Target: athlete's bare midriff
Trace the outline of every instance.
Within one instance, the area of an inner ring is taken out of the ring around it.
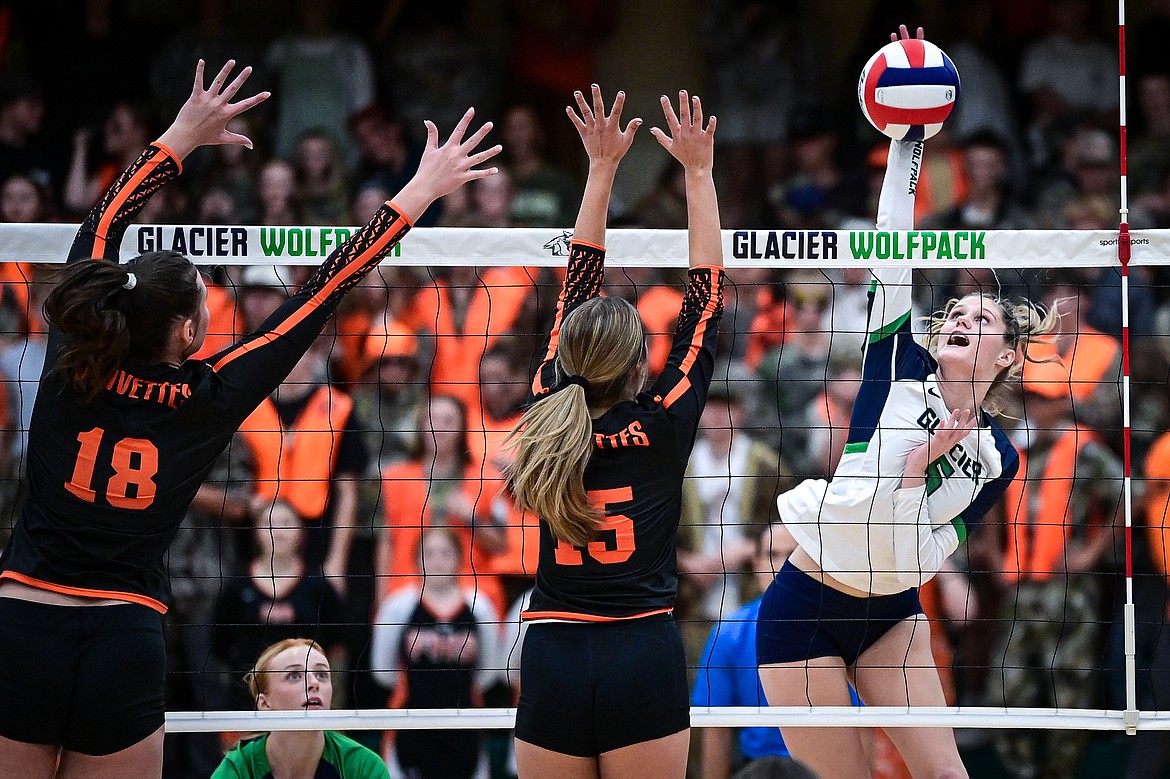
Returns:
[[[31,586],[24,583],[6,579],[0,579],[0,598],[8,598],[51,605],[70,606],[96,606],[125,605],[125,601],[107,598],[100,598],[86,597],[56,592]]]
[[[851,596],[863,598],[871,597],[872,593],[849,586],[837,580],[822,570],[816,561],[802,548],[798,546],[789,558],[794,566],[818,581],[835,590]]]

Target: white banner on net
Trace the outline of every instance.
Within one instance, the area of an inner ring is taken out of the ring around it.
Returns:
[[[861,267],[909,265],[915,267],[1099,267],[1117,264],[1117,231],[998,230],[900,231],[852,230],[825,231],[725,230],[722,238],[727,267]],[[177,250],[201,264],[264,264],[315,265],[357,231],[352,227],[299,227],[138,225],[130,227],[122,243],[122,260],[155,250]],[[416,228],[406,235],[385,262],[407,266],[476,265],[561,266],[567,257],[571,230],[519,228]],[[616,229],[607,234],[607,263],[613,266],[686,267],[688,259],[687,233],[683,230]],[[63,263],[77,227],[65,224],[0,224],[0,261]],[[1131,265],[1170,265],[1170,230],[1133,230]]]

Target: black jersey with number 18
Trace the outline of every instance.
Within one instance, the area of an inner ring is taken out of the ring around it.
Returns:
[[[128,359],[94,401],[87,402],[54,365],[63,335],[50,331],[47,357],[30,425],[28,453],[28,497],[0,563],[0,578],[66,594],[123,600],[165,612],[170,593],[163,558],[184,514],[214,462],[245,418],[277,387],[315,339],[345,293],[370,271],[411,226],[406,218],[387,203],[372,222],[332,253],[300,291],[285,302],[256,332],[207,360],[189,360],[177,366]],[[181,163],[170,150],[156,143],[128,168],[83,223],[71,249],[69,262],[96,256],[118,262],[120,241],[130,221],[157,189],[181,172]]]
[[[593,450],[584,477],[585,488],[605,513],[596,539],[581,548],[556,540],[545,522],[540,524],[540,549],[535,588],[528,608],[521,616],[526,620],[604,621],[635,618],[672,611],[677,592],[676,536],[680,519],[682,483],[713,372],[722,302],[723,268],[706,266],[691,269],[668,363],[651,389],[615,406],[593,422]],[[562,388],[564,376],[558,375],[556,356],[561,322],[574,308],[600,293],[605,250],[574,240],[549,346],[533,383],[533,400]]]

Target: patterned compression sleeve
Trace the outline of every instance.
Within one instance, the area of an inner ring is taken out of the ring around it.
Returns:
[[[140,157],[125,170],[84,220],[68,254],[68,263],[96,256],[117,262],[122,238],[132,219],[146,204],[151,196],[168,181],[181,173],[182,164],[167,147],[155,142],[145,150]]]
[[[222,380],[226,396],[231,398],[232,407],[246,415],[265,397],[278,386],[320,333],[344,295],[373,270],[410,228],[412,224],[390,203],[386,203],[370,222],[332,253],[302,288],[271,315],[256,332],[206,361]]]
[[[571,243],[566,278],[561,290],[547,348],[532,382],[530,401],[548,394],[558,384],[555,365],[561,327],[566,316],[583,303],[599,295],[604,274],[605,248],[574,239]]]

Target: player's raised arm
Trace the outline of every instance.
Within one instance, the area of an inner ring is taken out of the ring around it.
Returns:
[[[533,381],[532,392],[536,397],[546,393],[556,384],[554,360],[559,342],[560,329],[566,315],[582,303],[599,294],[603,280],[607,218],[611,193],[618,165],[630,148],[635,134],[643,121],[639,118],[631,119],[625,127],[621,127],[621,116],[625,101],[625,93],[619,90],[608,115],[600,87],[594,83],[591,88],[591,102],[579,91],[574,93],[577,110],[568,105],[566,112],[577,130],[589,160],[588,175],[571,242],[566,278],[561,291],[549,342]]]
[[[723,266],[723,260],[718,205],[713,176],[714,138],[717,121],[715,116],[710,116],[705,125],[701,99],[682,90],[679,94],[679,110],[676,114],[669,98],[664,95],[660,98],[669,135],[660,128],[652,128],[651,133],[666,150],[684,167],[688,217],[689,263],[691,268],[703,266]]]
[[[440,145],[436,126],[427,120],[428,140],[417,172],[396,196],[381,207],[366,225],[330,254],[304,286],[270,316],[256,332],[207,361],[226,382],[259,401],[279,385],[288,372],[313,341],[346,292],[355,287],[388,254],[431,203],[468,182],[497,173],[496,167],[477,167],[502,151],[499,145],[476,151],[492,127],[490,121],[468,135],[475,109],[469,109],[445,142]]]
[[[239,144],[251,148],[253,142],[245,136],[230,132],[225,128],[230,120],[267,99],[271,93],[262,92],[247,98],[232,102],[252,72],[251,67],[245,67],[228,83],[228,79],[236,65],[234,59],[225,63],[208,88],[204,84],[204,60],[198,60],[192,92],[171,125],[116,181],[84,220],[68,255],[69,262],[92,257],[102,257],[116,262],[124,230],[156,190],[181,172],[183,159],[194,149],[204,145]]]

